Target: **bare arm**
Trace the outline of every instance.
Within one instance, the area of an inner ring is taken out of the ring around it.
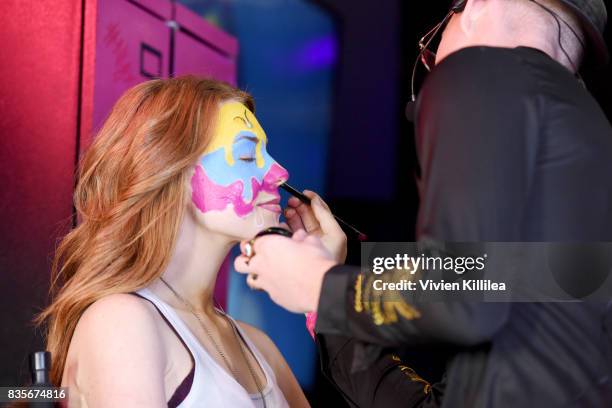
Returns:
[[[264,333],[260,330],[243,322],[239,322],[240,327],[246,332],[249,337],[255,344],[273,370],[278,384],[286,399],[290,407],[310,407],[310,406],[303,392],[292,371],[286,362],[284,358],[272,340]]]
[[[135,297],[127,294],[114,294],[99,300],[86,309],[79,322],[75,331],[75,336],[79,335],[77,383],[89,407],[99,408],[123,406],[138,407],[167,407],[164,385],[165,356],[155,321],[145,304]]]

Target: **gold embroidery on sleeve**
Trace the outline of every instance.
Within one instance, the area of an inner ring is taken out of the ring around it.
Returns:
[[[398,282],[404,279],[412,279],[413,277],[407,270],[395,270],[382,275],[372,275],[366,276],[362,273],[358,275],[355,284],[355,290],[354,307],[355,311],[359,313],[364,312],[372,317],[373,323],[377,325],[383,325],[397,323],[399,319],[398,315],[407,320],[413,320],[421,317],[421,313],[413,306],[407,303],[403,300],[397,300],[397,294],[391,296],[387,291],[379,291],[373,290],[373,282],[377,279],[386,282]]]
[[[397,366],[410,380],[414,382],[418,382],[423,384],[423,392],[428,395],[431,391],[431,384],[426,380],[419,376],[413,369],[408,366],[401,364]],[[391,355],[392,360],[393,360],[401,363],[401,359],[396,355]]]
[[[362,287],[362,279],[363,275],[360,273],[357,278],[355,284],[355,301],[354,299],[355,306],[354,304],[355,311],[359,313],[363,311]]]

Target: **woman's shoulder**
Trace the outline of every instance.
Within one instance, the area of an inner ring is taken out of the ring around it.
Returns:
[[[121,323],[126,323],[139,325],[145,329],[155,321],[152,307],[149,302],[144,299],[129,293],[115,293],[103,297],[97,300],[87,307],[79,320],[79,324],[101,326],[116,326]]]
[[[78,337],[79,346],[85,347],[78,351],[80,355],[86,354],[93,350],[120,355],[134,351],[129,349],[142,348],[142,352],[164,356],[160,352],[162,345],[158,333],[157,324],[152,306],[146,300],[127,293],[118,293],[104,296],[94,302],[84,311],[75,329],[75,337]]]
[[[76,326],[70,346],[75,351],[68,356],[74,367],[72,376],[69,380],[78,385],[79,392],[91,399],[91,401],[104,400],[111,406],[127,401],[132,401],[143,406],[160,406],[165,403],[164,386],[164,368],[166,363],[163,343],[158,332],[154,315],[144,300],[124,292],[105,296],[95,301],[83,312]],[[110,388],[115,392],[109,393]]]

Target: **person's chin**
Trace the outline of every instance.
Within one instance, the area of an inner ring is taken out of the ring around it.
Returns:
[[[264,226],[262,229],[273,227],[276,227],[280,225],[280,213],[271,212],[266,210],[263,211],[265,211],[264,222]]]
[[[280,213],[275,212],[271,211],[261,208],[256,208],[255,211],[261,213],[257,214],[255,212],[250,215],[247,221],[248,227],[242,230],[249,236],[243,236],[242,239],[249,239],[253,238],[256,234],[266,229],[271,227],[275,227],[280,225]]]

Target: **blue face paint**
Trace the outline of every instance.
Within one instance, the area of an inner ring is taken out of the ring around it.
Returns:
[[[224,148],[217,149],[216,151],[206,154],[201,158],[200,162],[210,180],[218,185],[227,186],[237,181],[241,181],[244,187],[242,195],[242,199],[246,202],[254,200],[252,185],[252,179],[256,180],[260,185],[262,183],[265,175],[270,169],[273,163],[277,163],[268,153],[264,143],[260,150],[264,165],[260,168],[256,164],[257,158],[256,151],[257,143],[248,138],[257,138],[252,132],[241,132],[236,137],[232,147],[232,155],[234,159],[234,164],[229,166],[226,160]]]

